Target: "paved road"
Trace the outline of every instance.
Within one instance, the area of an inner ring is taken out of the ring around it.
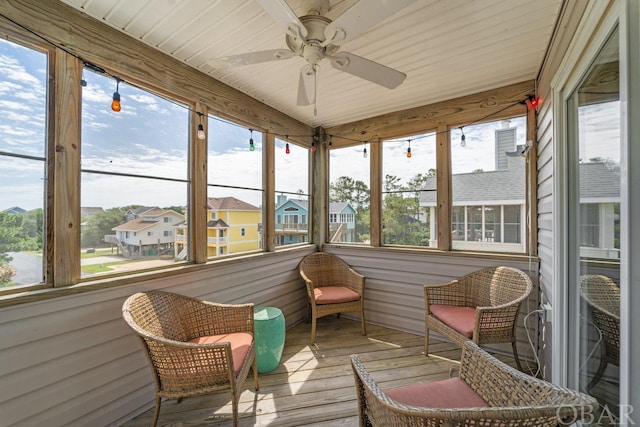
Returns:
[[[26,285],[40,283],[43,279],[43,260],[41,255],[22,252],[11,252],[7,254],[14,259],[9,263],[16,269],[16,274],[11,280],[18,285]]]

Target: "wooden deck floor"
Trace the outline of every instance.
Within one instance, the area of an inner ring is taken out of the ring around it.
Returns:
[[[367,336],[361,336],[359,322],[328,316],[318,320],[317,345],[309,346],[310,324],[303,323],[287,331],[286,342],[280,365],[276,370],[259,376],[260,390],[254,393],[252,373],[247,381],[239,403],[240,426],[358,426],[357,405],[354,384],[349,355],[356,353],[360,355],[367,369],[383,388],[423,381],[449,378],[450,367],[455,367],[460,356],[460,350],[450,343],[431,340],[429,350],[435,353],[426,359],[423,353],[423,337],[367,324]],[[185,399],[178,405],[175,400],[163,402],[158,426],[232,426],[230,396],[227,392]],[[127,427],[149,426],[154,411],[150,410],[124,425]],[[504,357],[498,357],[503,360],[510,360]]]

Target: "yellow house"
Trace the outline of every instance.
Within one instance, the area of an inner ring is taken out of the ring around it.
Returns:
[[[260,228],[262,221],[262,214],[261,209],[241,200],[231,197],[207,198],[207,256],[211,257],[235,253],[247,252],[260,249],[262,240]],[[175,254],[176,258],[184,259],[187,255],[188,229],[186,221],[176,225],[175,241]]]

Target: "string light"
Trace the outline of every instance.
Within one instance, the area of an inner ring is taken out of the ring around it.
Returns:
[[[201,140],[204,140],[206,137],[206,133],[205,133],[202,121],[203,113],[199,112],[197,112],[199,119],[200,122],[197,127],[197,138]]]
[[[466,147],[466,138],[464,132],[463,127],[461,127],[459,128],[462,134],[461,135],[461,140],[460,144],[462,148]]]
[[[332,139],[333,135],[330,134],[329,137],[329,146],[332,146]]]
[[[111,109],[115,112],[120,112],[121,110],[121,98],[119,92],[119,84],[121,80],[120,78],[116,77],[115,76],[116,82],[116,90],[113,94],[112,98]]]
[[[406,141],[408,142],[407,155],[406,153],[407,158],[411,158],[412,156],[411,149],[410,145],[411,141],[410,139]]]
[[[316,150],[315,141],[317,138],[318,137],[314,135],[312,140],[311,147],[311,152],[315,152]]]
[[[254,141],[252,137],[253,129],[249,129],[250,133],[249,145],[249,149],[250,151],[254,151],[255,149]]]
[[[290,154],[290,149],[289,144],[287,141],[285,147],[285,152],[286,154]],[[286,140],[288,141],[288,139],[289,135],[285,135]]]
[[[368,157],[367,150],[367,141],[364,142],[363,157],[366,158]]]

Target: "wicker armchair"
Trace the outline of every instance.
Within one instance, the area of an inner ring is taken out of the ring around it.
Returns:
[[[473,272],[459,279],[441,285],[424,285],[426,310],[425,315],[426,330],[425,335],[425,355],[428,355],[429,331],[434,330],[461,347],[468,339],[477,344],[502,343],[511,343],[518,368],[522,370],[517,351],[515,330],[518,312],[521,304],[529,295],[532,289],[532,282],[528,275],[520,270],[509,267],[492,267]]]
[[[163,291],[150,291],[132,295],[124,303],[122,309],[124,319],[137,335],[148,359],[153,375],[156,388],[155,409],[152,426],[156,425],[159,415],[162,398],[179,399],[221,391],[231,391],[234,425],[238,424],[238,401],[241,389],[251,367],[253,368],[255,389],[259,387],[254,344],[253,304],[235,305],[217,304]]]
[[[599,382],[609,362],[619,367],[620,339],[620,287],[607,276],[599,275],[584,275],[580,277],[581,295],[588,305],[590,317],[601,336],[601,353],[599,366],[594,376],[587,386],[587,390],[590,391]]]
[[[346,262],[334,255],[322,252],[316,252],[303,258],[299,265],[299,273],[305,282],[312,323],[311,342],[315,344],[316,326],[316,319],[325,315],[347,312],[360,312],[362,335],[366,335],[366,331],[363,300],[364,296],[365,277],[353,270]]]
[[[357,355],[352,355],[351,360],[355,379],[359,413],[360,426],[481,426],[485,427],[500,426],[545,426],[568,425],[586,415],[593,414],[597,407],[597,401],[588,395],[554,385],[519,372],[494,358],[471,341],[467,341],[463,348],[459,377],[446,380],[392,388],[383,391],[368,373]]]

